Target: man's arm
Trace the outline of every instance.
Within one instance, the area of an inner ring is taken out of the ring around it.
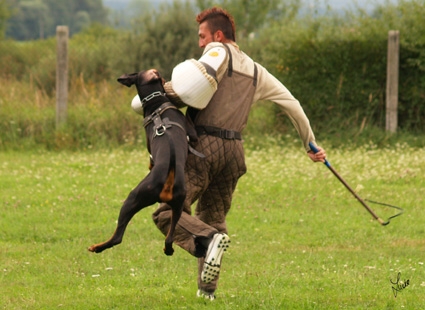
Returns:
[[[309,143],[311,142],[315,143],[315,137],[310,125],[310,122],[298,100],[294,97],[286,87],[263,67],[257,64],[258,70],[258,85],[255,100],[269,100],[274,102],[279,105],[291,121],[299,134],[300,137],[307,152],[310,151]]]

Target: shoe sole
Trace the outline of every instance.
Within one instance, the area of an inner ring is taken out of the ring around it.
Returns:
[[[215,296],[214,293],[210,293],[204,292],[200,290],[199,291],[198,289],[197,294],[198,299],[199,297],[211,300],[211,301],[215,300]]]
[[[209,283],[215,279],[218,275],[220,271],[221,263],[221,259],[223,254],[229,246],[230,242],[230,238],[225,234],[215,234],[208,249],[207,254],[204,261],[203,270],[201,274],[201,280],[205,283]]]

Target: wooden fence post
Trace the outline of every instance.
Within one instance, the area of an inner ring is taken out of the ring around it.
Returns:
[[[386,131],[394,133],[396,132],[398,124],[398,90],[399,68],[399,31],[391,30],[388,34],[388,40],[387,63],[387,74],[386,97]]]
[[[57,54],[56,77],[56,128],[58,129],[62,124],[66,123],[67,115],[68,86],[68,42],[69,32],[67,26],[57,26],[56,30],[57,48]]]

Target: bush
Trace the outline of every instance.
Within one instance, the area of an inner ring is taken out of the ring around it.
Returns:
[[[131,100],[135,93],[122,86],[108,83],[85,83],[81,80],[76,82],[71,86],[73,90],[69,97],[67,123],[62,127],[57,129],[55,119],[55,99],[26,82],[8,81],[0,80],[0,95],[10,92],[7,100],[0,99],[0,149],[5,150],[13,149],[22,150],[40,147],[50,150],[66,149],[70,150],[98,148],[105,148],[123,146],[134,147],[144,143],[142,117],[133,112],[130,107]]]
[[[0,149],[20,149],[40,145],[49,149],[74,149],[117,146],[137,146],[144,141],[140,118],[128,106],[136,91],[118,84],[115,79],[122,74],[155,67],[169,80],[173,66],[184,59],[200,57],[196,41],[196,22],[188,24],[184,16],[195,16],[190,5],[176,2],[163,6],[161,10],[141,16],[132,31],[116,30],[95,25],[70,38],[69,47],[69,70],[70,82],[67,125],[59,130],[55,129],[55,95],[56,43],[54,39],[24,42],[0,41]],[[425,73],[425,26],[423,1],[412,1],[400,1],[398,5],[387,4],[376,9],[371,16],[361,11],[347,12],[345,16],[329,15],[319,17],[310,15],[297,16],[289,14],[282,20],[257,33],[255,38],[238,41],[242,49],[276,75],[301,102],[320,141],[329,136],[337,144],[349,140],[360,143],[374,138],[382,145],[395,139],[385,133],[385,110],[387,35],[390,29],[400,30],[399,127],[403,139],[408,139],[409,133],[422,133],[425,128]],[[255,106],[245,133],[248,142],[261,144],[264,132],[273,135],[283,133],[282,140],[292,141],[296,133],[276,105],[260,103]],[[412,144],[421,145],[417,140],[412,139]]]
[[[343,17],[339,16],[312,17],[307,16],[274,24],[260,35],[255,44],[264,48],[262,50],[255,49],[257,56],[292,92],[303,104],[316,129],[325,130],[332,127],[337,131],[348,126],[354,126],[358,128],[368,126],[385,128],[385,110],[387,35],[389,30],[396,29],[401,32],[400,48],[399,127],[414,132],[422,132],[425,128],[425,124],[421,121],[425,116],[425,107],[423,103],[425,95],[424,60],[425,23],[422,17],[425,12],[425,7],[417,1],[401,1],[398,6],[390,5],[377,8],[372,17],[365,15],[360,11],[356,14],[350,13]]]
[[[0,67],[2,68],[0,75],[7,80],[12,79],[34,83],[38,88],[46,90],[50,92],[54,90],[55,80],[56,50],[55,40],[51,39],[48,40],[21,42],[7,40],[5,41],[0,41]]]

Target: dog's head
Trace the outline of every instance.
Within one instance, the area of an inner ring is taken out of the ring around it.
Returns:
[[[161,76],[157,69],[150,69],[148,70],[141,71],[137,73],[124,74],[117,79],[120,83],[126,86],[130,87],[135,84],[139,94],[143,96],[145,92],[149,92],[158,90],[164,92],[163,83],[164,85],[165,81]],[[145,86],[149,86],[144,90]]]

